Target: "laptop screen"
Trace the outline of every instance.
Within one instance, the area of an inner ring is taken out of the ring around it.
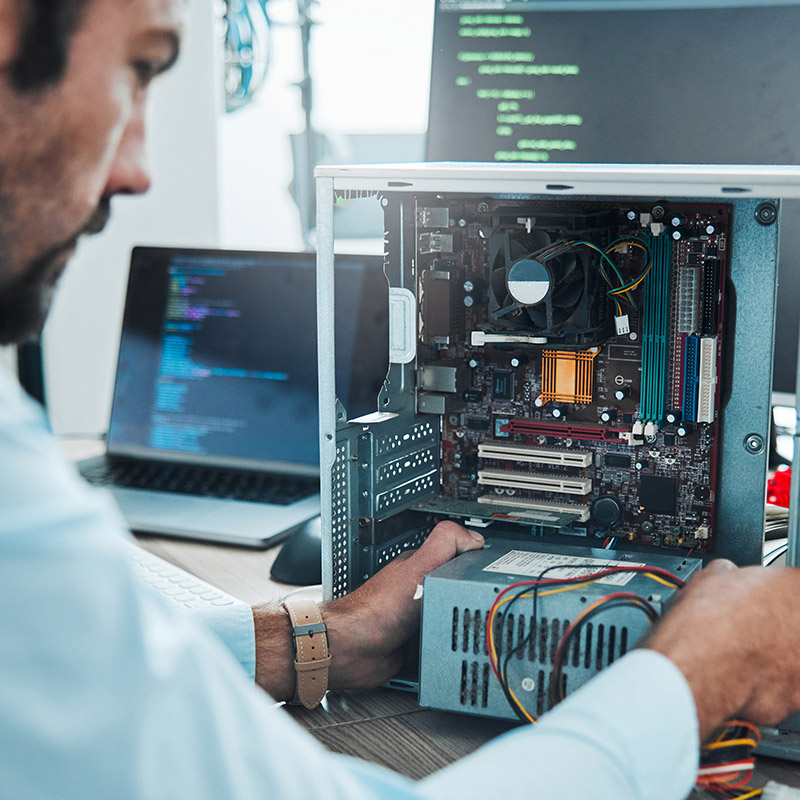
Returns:
[[[319,469],[315,280],[315,254],[137,247],[133,250],[108,440],[108,452],[118,455],[145,455],[184,461],[284,469],[302,472]],[[388,361],[387,289],[380,256],[336,256],[336,376],[339,395],[351,416],[376,409],[376,394],[384,378]]]

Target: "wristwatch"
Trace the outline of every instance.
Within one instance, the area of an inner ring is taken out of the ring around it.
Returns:
[[[298,702],[309,709],[316,707],[322,700],[328,688],[328,672],[331,661],[328,648],[327,629],[317,605],[313,600],[302,598],[288,598],[283,601],[283,606],[287,612],[291,623],[295,655],[294,665],[297,677],[294,702]]]

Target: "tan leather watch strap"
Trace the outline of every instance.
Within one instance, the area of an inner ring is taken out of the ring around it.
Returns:
[[[287,612],[292,626],[295,654],[294,664],[297,677],[295,700],[310,709],[318,706],[326,693],[328,685],[328,671],[331,661],[328,649],[327,630],[318,607],[313,600],[302,598],[290,598],[283,601],[283,605]]]

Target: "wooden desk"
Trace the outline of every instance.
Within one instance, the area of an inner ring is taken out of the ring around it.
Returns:
[[[415,779],[424,777],[468,754],[496,736],[513,728],[512,723],[420,709],[413,695],[384,689],[367,691],[331,691],[321,707],[312,711],[286,706],[286,711],[318,740],[334,752],[364,758]],[[136,537],[142,546],[250,604],[279,598],[295,588],[274,582],[269,578],[269,571],[280,546],[264,551],[140,535]],[[800,788],[800,763],[760,757],[753,786],[761,786],[770,780]],[[98,443],[69,443],[68,453],[75,459],[97,454]],[[695,789],[691,800],[710,800],[719,796]]]
[[[286,707],[286,711],[318,740],[334,752],[364,758],[415,779],[421,778],[472,752],[483,744],[515,726],[510,723],[418,708],[414,695],[385,689],[368,691],[331,691],[320,708],[310,711],[296,707]],[[149,536],[137,537],[143,546],[249,603],[279,598],[293,588],[269,580],[269,569],[280,547],[261,552],[236,548],[176,541]],[[770,779],[800,788],[800,765],[791,762],[761,757],[753,784],[760,787]],[[693,800],[710,800],[719,796],[695,789]]]

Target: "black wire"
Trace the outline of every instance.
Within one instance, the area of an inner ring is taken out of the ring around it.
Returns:
[[[545,568],[534,580],[536,584],[523,586],[508,602],[508,606],[505,612],[500,612],[504,623],[500,627],[501,635],[506,626],[505,621],[513,605],[525,594],[532,590],[532,623],[527,635],[513,648],[506,654],[502,664],[497,664],[498,678],[505,697],[517,716],[524,722],[529,722],[512,696],[508,686],[508,667],[514,655],[529,644],[530,639],[538,629],[537,616],[538,593],[540,588],[538,584],[544,577],[548,573],[555,570],[568,568],[594,570],[598,570],[598,565],[586,563],[576,565],[558,564]],[[647,567],[637,567],[622,565],[600,568],[615,570],[619,573],[630,572],[642,573],[648,571]],[[584,576],[560,580],[561,585],[566,585],[582,583],[593,578]],[[588,622],[596,612],[592,612],[584,622]],[[569,648],[565,646],[562,651],[567,652]],[[680,588],[680,584],[676,583],[675,588]]]
[[[634,607],[642,611],[652,623],[658,618],[658,614],[652,606],[643,598],[628,597],[630,598],[618,598],[595,608],[590,612],[562,639],[559,659],[554,662],[551,673],[550,690],[550,698],[551,708],[565,698],[557,697],[555,693],[561,682],[561,677],[564,663],[569,657],[570,645],[588,623],[602,612],[611,610],[615,608],[627,606]]]

